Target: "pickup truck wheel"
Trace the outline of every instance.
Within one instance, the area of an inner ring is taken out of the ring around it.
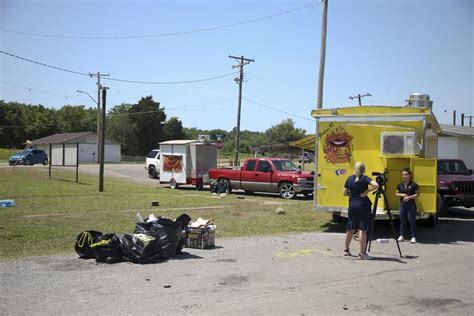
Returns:
[[[442,196],[438,193],[437,196],[437,216],[438,216],[442,217],[447,215],[448,209],[448,208]]]
[[[286,199],[292,199],[296,197],[296,193],[294,190],[293,184],[290,182],[284,182],[279,185],[279,190],[280,196]]]
[[[229,194],[232,190],[229,180],[225,178],[219,178],[217,182],[218,193],[224,193]]]
[[[155,167],[153,166],[149,166],[148,169],[148,174],[149,178],[153,179],[157,179],[158,178],[158,174]]]
[[[170,184],[170,188],[172,189],[176,189],[178,188],[178,184],[174,178],[172,178],[169,183]]]

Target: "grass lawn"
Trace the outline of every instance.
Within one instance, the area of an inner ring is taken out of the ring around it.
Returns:
[[[20,166],[16,168],[0,168],[0,199],[16,199],[16,207],[0,208],[0,258],[4,260],[30,256],[60,254],[73,252],[76,235],[84,230],[92,229],[104,232],[129,233],[133,232],[137,211],[145,218],[151,213],[173,219],[185,212],[195,220],[199,217],[213,219],[217,226],[217,239],[226,237],[322,230],[330,220],[330,214],[312,212],[312,200],[284,200],[278,197],[260,196],[246,196],[239,194],[231,194],[224,198],[212,195],[207,191],[200,191],[184,189],[174,190],[121,182],[106,178],[105,183],[105,192],[98,192],[98,182],[97,177],[80,174],[80,184],[75,183],[75,173],[54,171],[52,180],[48,178],[48,168]],[[278,207],[283,207],[287,214],[277,216],[274,211]],[[151,208],[151,200],[159,200],[160,207]]]

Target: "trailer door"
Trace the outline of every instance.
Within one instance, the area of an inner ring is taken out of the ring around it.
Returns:
[[[411,158],[411,168],[413,175],[413,180],[419,185],[420,191],[420,196],[417,200],[417,205],[418,211],[431,215],[436,214],[437,181],[437,159],[433,158]]]

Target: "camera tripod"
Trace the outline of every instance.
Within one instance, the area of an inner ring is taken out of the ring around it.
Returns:
[[[385,209],[388,215],[393,234],[393,238],[395,239],[399,253],[401,258],[403,257],[401,251],[398,240],[396,236],[397,236],[392,216],[388,203],[388,199],[387,199],[385,190],[383,189],[384,185],[380,185],[379,188],[372,194],[375,194],[375,198],[372,211],[372,215],[369,230],[368,237],[366,243],[366,249],[370,250],[374,229],[376,216],[378,201],[381,195],[383,197]]]

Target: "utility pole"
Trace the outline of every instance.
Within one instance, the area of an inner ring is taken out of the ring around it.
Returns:
[[[319,73],[318,80],[317,103],[317,109],[322,109],[323,105],[323,97],[324,75],[325,66],[326,44],[327,26],[327,22],[328,0],[322,0],[323,4],[322,17],[321,40],[320,57]],[[316,211],[317,209],[317,202],[318,178],[319,174],[318,169],[318,162],[319,156],[318,152],[319,142],[318,140],[319,136],[319,119],[320,118],[316,117],[315,130],[315,153],[314,157],[315,169],[314,178],[313,201],[313,206]]]
[[[363,105],[361,104],[361,100],[363,97],[370,96],[370,97],[373,96],[369,93],[368,93],[364,95],[359,94],[355,96],[349,96],[349,99],[352,100],[356,98],[358,98],[359,106]]]
[[[228,57],[237,60],[239,60],[239,64],[232,67],[233,69],[239,67],[240,69],[240,73],[239,78],[234,78],[235,82],[239,84],[238,110],[237,113],[237,122],[235,142],[234,165],[235,166],[239,165],[239,155],[240,133],[240,123],[241,109],[242,89],[242,85],[244,77],[243,67],[251,62],[255,61],[252,59],[244,58],[244,56],[238,57],[229,55]]]
[[[101,141],[101,113],[100,108],[101,98],[101,94],[100,96],[102,86],[101,85],[100,80],[101,76],[109,76],[109,74],[101,74],[99,71],[97,74],[89,73],[89,76],[92,77],[97,76],[97,104],[98,108],[97,111],[97,161],[98,165],[100,163],[101,149],[100,143]]]
[[[99,179],[99,192],[103,192],[104,190],[104,164],[105,142],[106,120],[106,94],[108,87],[101,87],[102,91],[102,123],[101,128],[100,149],[100,154],[101,152],[100,158]]]

